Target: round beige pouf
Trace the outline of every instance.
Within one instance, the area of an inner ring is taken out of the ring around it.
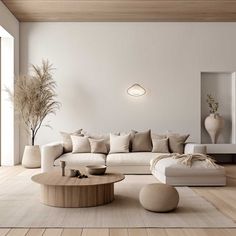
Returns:
[[[150,211],[157,212],[168,212],[174,210],[178,205],[179,199],[179,195],[177,191],[174,187],[171,186],[166,184],[154,183],[155,184],[150,184],[143,187],[140,192],[139,197],[140,202],[142,206],[146,209]]]

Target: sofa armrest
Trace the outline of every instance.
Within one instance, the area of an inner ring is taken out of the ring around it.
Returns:
[[[50,171],[53,167],[55,159],[56,159],[63,154],[63,147],[62,143],[58,142],[53,142],[55,143],[50,143],[46,145],[42,146],[41,151],[41,170],[42,172],[46,172]]]
[[[206,154],[207,152],[207,150],[206,145],[202,144],[192,143],[186,143],[184,149],[184,154],[190,154],[197,153]]]

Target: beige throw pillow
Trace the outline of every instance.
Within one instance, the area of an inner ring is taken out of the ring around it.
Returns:
[[[184,152],[184,146],[185,142],[189,136],[189,134],[187,135],[173,134],[169,133],[167,134],[169,141],[169,146],[170,152],[175,153],[183,154]]]
[[[72,147],[72,153],[90,153],[91,151],[89,140],[87,137],[77,136],[71,135],[73,149]]]
[[[153,147],[152,152],[159,153],[169,153],[168,140],[168,138],[164,138],[166,139],[152,139],[152,141]]]
[[[84,130],[83,129],[81,133],[84,134],[82,135],[89,137],[87,138],[96,139],[104,139],[104,141],[106,145],[106,146],[109,153],[110,147],[110,134],[108,133],[92,133]],[[118,133],[113,133],[118,135],[120,134]]]
[[[102,139],[96,140],[98,139],[93,139],[89,138],[90,145],[91,149],[91,153],[100,153],[107,154],[108,152],[106,145],[104,141],[104,139]]]
[[[81,129],[78,130],[72,133],[62,132],[59,133],[62,135],[63,148],[63,152],[65,153],[70,152],[72,152],[72,144],[71,135],[78,136],[82,136],[81,131],[83,130]]]
[[[151,138],[154,139],[163,139],[167,138],[167,135],[165,134],[163,134],[151,133]]]
[[[128,153],[129,151],[130,135],[131,134],[123,135],[118,135],[110,134],[110,153]]]
[[[145,132],[138,132],[134,134],[134,137],[132,141],[132,151],[135,152],[151,152],[152,150],[151,130],[149,130]]]

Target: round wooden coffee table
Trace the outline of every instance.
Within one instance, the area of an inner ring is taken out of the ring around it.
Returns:
[[[121,181],[126,177],[122,174],[118,173],[107,173],[101,176],[89,175],[88,178],[79,179],[78,177],[61,176],[61,172],[58,171],[54,172],[43,173],[32,176],[32,181],[41,184],[41,202],[45,204],[50,206],[61,207],[89,207],[101,205],[109,203],[114,200],[114,183]]]

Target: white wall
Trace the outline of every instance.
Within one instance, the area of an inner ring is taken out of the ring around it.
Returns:
[[[40,144],[59,139],[59,130],[72,131],[81,127],[88,130],[103,131],[127,130],[131,129],[144,130],[149,128],[157,132],[164,132],[168,130],[191,134],[191,140],[200,141],[201,108],[200,87],[200,71],[236,71],[236,23],[20,23],[21,52],[21,72],[26,72],[30,63],[39,64],[42,58],[48,58],[57,69],[55,75],[57,81],[59,98],[62,107],[55,117],[50,117],[53,129],[43,128],[39,134],[37,141]],[[136,99],[127,95],[126,90],[129,86],[137,82],[147,89],[146,96]]]
[[[18,118],[14,111],[14,109],[12,105],[7,98],[6,94],[2,91],[7,87],[13,91],[14,89],[14,77],[19,74],[19,23],[18,21],[0,0],[0,37],[2,38],[1,43],[1,80],[1,120],[1,165],[12,165],[20,163],[19,148],[19,125]]]

